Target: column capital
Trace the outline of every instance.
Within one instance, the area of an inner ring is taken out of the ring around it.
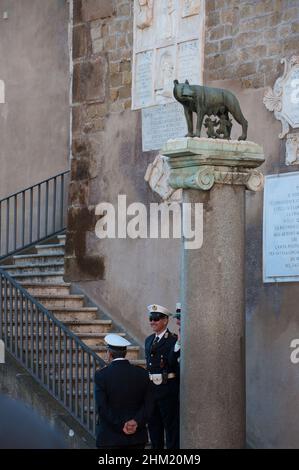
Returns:
[[[264,157],[263,148],[255,142],[204,138],[193,138],[187,137],[168,140],[162,149],[161,154],[167,156],[167,162],[170,168],[169,185],[173,188],[209,190],[216,183],[220,184],[243,185],[249,190],[256,191],[263,188],[263,174],[256,169],[265,161]]]

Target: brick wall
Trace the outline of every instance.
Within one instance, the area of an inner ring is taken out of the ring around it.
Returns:
[[[280,59],[285,56],[289,57],[294,54],[298,54],[299,48],[299,0],[206,0],[206,33],[205,56],[205,83],[211,80],[234,79],[241,79],[243,88],[257,88],[272,85],[279,74],[280,68]]]

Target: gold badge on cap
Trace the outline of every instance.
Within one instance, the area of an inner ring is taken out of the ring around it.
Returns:
[[[157,310],[157,306],[155,305],[153,305],[152,308],[153,311],[156,311]]]

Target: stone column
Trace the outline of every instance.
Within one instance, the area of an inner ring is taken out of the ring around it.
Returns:
[[[203,203],[203,246],[199,249],[187,250],[182,247],[181,288],[182,312],[181,385],[181,448],[186,449],[215,448],[243,448],[245,444],[245,326],[244,299],[245,284],[244,273],[245,223],[245,189],[256,190],[263,188],[263,175],[254,169],[264,162],[263,149],[255,143],[201,138],[170,139],[164,147],[162,153],[167,156],[170,169],[169,183],[174,189],[183,188],[183,202]]]

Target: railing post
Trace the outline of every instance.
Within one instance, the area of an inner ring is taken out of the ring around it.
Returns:
[[[44,314],[43,312],[39,312],[41,317],[41,379],[44,384],[45,378],[45,361],[44,352],[45,348],[44,333]]]
[[[2,202],[0,199],[0,255],[1,257],[2,249]]]
[[[26,245],[25,244],[25,191],[22,191],[21,195],[22,205],[22,246]]]
[[[20,335],[20,357],[22,364],[23,362],[23,313],[24,315],[23,308],[23,296],[22,292],[18,289],[17,292],[20,299],[20,325],[19,329]],[[15,321],[16,327],[16,336],[18,339],[18,323],[19,322]]]
[[[31,341],[30,353],[31,357],[31,369],[34,374],[34,371],[34,330],[34,311],[32,302],[30,299],[30,315],[31,323],[30,327],[31,333],[30,337]]]
[[[52,389],[54,393],[55,397],[56,395],[57,397],[58,391],[56,393],[56,326],[53,322],[52,327],[52,366],[53,364],[52,371]]]
[[[41,211],[41,206],[40,202],[41,198],[41,186],[42,185],[38,184],[38,199],[37,216],[37,238],[40,239],[40,233]]]
[[[28,298],[25,298],[25,364],[27,368],[28,366],[28,344],[29,340],[28,331]]]
[[[63,221],[64,203],[64,178],[65,174],[62,174],[61,177],[61,192],[60,209],[60,218],[61,226],[63,226]]]
[[[69,373],[69,408],[72,413],[73,404],[72,393],[73,371],[73,340],[74,339],[70,338],[69,343],[69,352],[70,350],[69,357],[70,370]]]
[[[52,229],[53,233],[55,232],[56,220],[56,190],[57,192],[56,183],[56,177],[54,177],[53,184],[53,220],[52,225],[53,223],[53,227]]]
[[[13,232],[14,240],[13,247],[14,245],[14,251],[16,250],[17,244],[17,195],[15,195],[14,198],[14,228]]]
[[[36,324],[35,325],[36,330],[35,332],[36,342],[35,346],[36,350],[36,364],[37,371],[36,375],[38,379],[40,375],[39,355],[39,309],[35,307]]]
[[[67,343],[66,334],[64,330],[63,335],[64,353],[64,404],[67,405]]]
[[[49,182],[47,179],[46,184],[46,191],[45,208],[45,236],[49,235],[48,234],[48,208],[49,190]]]
[[[31,187],[30,190],[30,208],[29,225],[29,238],[31,244],[32,242],[33,224],[33,187]]]
[[[9,215],[10,209],[10,203],[8,198],[6,201],[7,206],[6,204],[6,253],[10,252],[9,251],[9,219],[10,213]]]
[[[1,290],[0,303],[0,337],[1,341],[3,337],[3,297],[4,293],[3,282],[3,277],[1,272],[0,274],[0,286]]]

